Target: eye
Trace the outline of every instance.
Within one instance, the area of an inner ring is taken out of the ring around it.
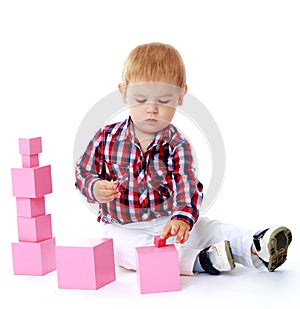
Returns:
[[[145,103],[146,101],[146,99],[139,99],[137,98],[135,99],[137,103]]]
[[[166,99],[161,99],[160,98],[159,103],[163,104],[167,104],[171,101],[168,99],[164,100]]]

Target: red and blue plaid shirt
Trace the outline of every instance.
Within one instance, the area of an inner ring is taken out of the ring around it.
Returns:
[[[106,126],[98,131],[90,142],[85,152],[77,162],[76,171],[76,186],[86,198],[89,203],[98,203],[93,194],[93,185],[100,179],[111,181],[118,180],[119,184],[120,197],[108,203],[99,203],[99,219],[107,223],[114,223],[125,224],[138,221],[145,221],[171,214],[171,219],[177,219],[182,220],[189,224],[191,229],[198,218],[200,206],[203,198],[202,185],[196,177],[190,145],[173,125],[170,125],[162,131],[157,133],[145,152],[142,151],[139,141],[135,137],[132,121],[130,116],[127,120]]]

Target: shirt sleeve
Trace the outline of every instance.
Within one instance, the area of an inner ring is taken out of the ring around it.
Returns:
[[[173,156],[174,160],[174,168],[173,173],[176,190],[174,198],[174,207],[171,220],[175,219],[184,221],[189,224],[191,230],[199,215],[199,209],[202,203],[203,197],[203,186],[196,176],[192,154],[190,144],[186,140],[183,142],[179,144],[181,145],[175,147]]]
[[[76,179],[75,185],[80,191],[90,204],[98,202],[93,194],[93,187],[95,183],[100,179],[102,179],[101,172],[103,167],[102,154],[103,137],[102,130],[99,130],[93,138],[89,143],[84,154],[80,157],[76,163],[75,175]]]

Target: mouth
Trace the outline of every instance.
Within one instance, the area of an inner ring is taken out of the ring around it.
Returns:
[[[144,121],[148,122],[157,122],[158,120],[153,118],[149,118]]]

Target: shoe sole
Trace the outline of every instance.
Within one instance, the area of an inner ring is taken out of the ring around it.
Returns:
[[[224,241],[225,243],[225,249],[227,256],[229,264],[230,264],[231,270],[235,268],[235,264],[232,253],[230,245],[230,242],[228,240]]]
[[[288,248],[292,240],[292,234],[290,230],[288,228],[284,227],[278,227],[278,228],[274,230],[270,236],[268,247],[269,252],[270,256],[268,266],[267,266],[269,271],[272,272],[286,261]]]

